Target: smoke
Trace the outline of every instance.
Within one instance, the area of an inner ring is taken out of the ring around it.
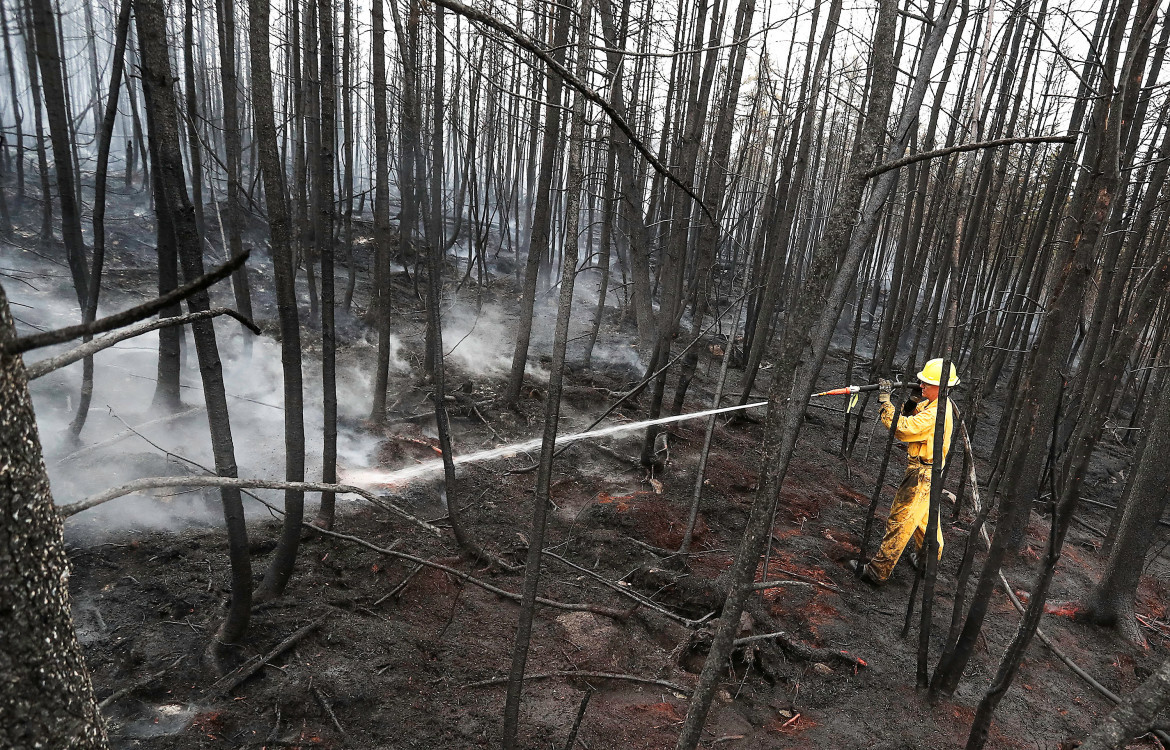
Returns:
[[[181,476],[215,469],[200,373],[190,331],[184,328],[181,383],[182,410],[175,417],[152,408],[157,365],[158,333],[149,333],[120,343],[95,355],[95,388],[90,412],[79,443],[71,440],[69,426],[75,415],[82,369],[80,361],[30,383],[42,446],[55,500],[60,504],[76,502],[108,488],[145,476]],[[257,337],[226,317],[215,321],[239,476],[284,479],[284,409],[280,344],[268,337]],[[131,530],[174,530],[193,524],[222,524],[218,491],[175,488],[120,499],[79,515],[68,527],[78,540],[95,541],[112,532]],[[3,281],[20,334],[77,323],[79,315],[67,270],[49,260],[5,246]],[[345,351],[338,365],[339,463],[343,468],[370,466],[377,439],[358,428],[361,419],[368,415],[373,379],[365,352],[358,350],[353,362]],[[320,478],[323,411],[318,341],[308,334],[303,358],[307,478]],[[109,309],[98,310],[100,315],[138,303],[145,295],[108,294]],[[391,372],[410,372],[400,341],[392,339]],[[26,354],[29,362],[63,351],[67,345]],[[216,288],[214,303],[230,304],[229,290]],[[280,504],[280,492],[256,491],[257,495]],[[250,514],[267,513],[258,503],[245,501]],[[248,354],[244,338],[252,339]]]
[[[510,373],[516,337],[515,317],[508,317],[500,306],[486,303],[478,308],[457,299],[451,306],[443,311],[443,335],[445,361],[458,373],[489,379],[505,377]],[[546,315],[534,314],[533,329],[526,375],[535,381],[546,382],[549,376],[549,370],[539,363],[539,355],[551,347],[553,324]]]
[[[98,353],[95,358],[95,392],[80,442],[71,439],[69,428],[76,411],[83,364],[79,362],[32,382],[31,388],[46,463],[56,501],[65,505],[144,476],[178,476],[215,470],[201,380],[190,330],[183,328],[181,391],[184,407],[174,416],[153,408],[159,333],[144,334]],[[231,319],[215,320],[239,477],[284,479],[283,375],[280,344],[267,336],[255,337]],[[482,304],[451,286],[443,308],[445,353],[452,381],[465,378],[498,382],[510,372],[516,333],[516,312],[507,300]],[[86,512],[70,522],[70,534],[87,541],[130,530],[177,530],[193,524],[214,526],[223,523],[218,491],[175,488],[122,498]],[[80,316],[67,266],[49,255],[5,244],[2,278],[20,333],[75,324]],[[370,406],[374,381],[373,332],[349,322],[346,333],[365,336],[365,344],[341,349],[338,362],[339,468],[343,476],[376,467],[378,437],[361,428]],[[111,265],[121,266],[107,278],[101,316],[153,297],[153,273],[145,244],[123,242]],[[321,468],[322,394],[318,338],[305,331],[303,362],[307,479],[319,479]],[[526,375],[531,381],[547,382],[560,287],[538,291]],[[611,319],[617,303],[612,295],[607,302],[608,314],[593,352],[593,363],[637,374],[643,367],[637,352]],[[580,361],[591,330],[597,302],[598,273],[587,271],[579,274],[570,329],[569,361]],[[424,332],[416,325],[413,333],[390,337],[391,390],[408,384],[421,364]],[[257,252],[251,262],[255,308],[272,312],[271,259]],[[229,286],[224,283],[212,289],[213,304],[233,305]],[[67,345],[29,353],[29,362],[63,351]],[[280,505],[280,492],[256,490],[256,495]],[[259,504],[245,500],[249,514],[268,513]],[[308,296],[302,277],[299,291],[304,312]]]

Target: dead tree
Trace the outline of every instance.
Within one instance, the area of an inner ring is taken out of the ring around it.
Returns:
[[[505,399],[513,405],[519,398],[528,357],[537,285],[542,260],[549,251],[552,221],[553,187],[555,168],[559,161],[563,83],[561,77],[550,72],[548,81],[539,175],[536,190],[536,201],[528,249],[515,346]],[[555,6],[556,22],[552,42],[553,57],[558,63],[564,61],[564,52],[569,36],[571,8],[565,4]]]
[[[374,388],[370,418],[375,424],[381,424],[385,419],[392,322],[388,288],[391,263],[390,243],[389,178],[388,150],[390,138],[386,98],[388,93],[386,66],[384,9],[382,0],[371,0],[372,33],[371,38],[371,57],[375,162],[373,211],[374,267],[374,286],[371,303],[377,331],[377,349],[375,365]],[[406,233],[400,231],[400,246],[408,242]]]
[[[167,204],[163,208],[173,216],[175,237],[185,278],[193,280],[203,275],[202,243],[196,227],[194,209],[186,193],[176,103],[166,37],[166,22],[162,0],[135,0],[135,14],[142,58],[142,78],[146,92],[149,118],[154,124],[151,133],[158,159],[155,170]],[[236,477],[237,470],[220,358],[212,321],[207,319],[192,324],[206,402],[216,469],[219,476]],[[241,495],[238,488],[222,488],[221,494],[232,568],[232,602],[218,637],[227,644],[239,640],[246,630],[250,616],[252,593],[251,569]],[[210,309],[210,298],[205,290],[188,299],[188,309],[197,312]]]
[[[1134,604],[1146,557],[1155,539],[1158,523],[1169,496],[1165,490],[1170,481],[1170,464],[1165,459],[1170,453],[1170,376],[1162,375],[1162,384],[1154,398],[1156,403],[1145,428],[1148,432],[1131,475],[1126,492],[1128,499],[1121,514],[1117,535],[1101,578],[1088,598],[1083,616],[1096,625],[1114,627],[1131,642],[1141,645],[1146,643],[1134,618]]]
[[[83,316],[83,322],[93,321],[96,317],[105,253],[105,218],[108,163],[114,127],[118,111],[118,105],[130,17],[131,0],[122,0],[117,23],[109,92],[100,130],[97,164],[94,180],[94,205],[92,219],[94,239],[90,273],[90,283]],[[79,436],[86,422],[93,394],[93,357],[86,357],[83,366],[83,377],[78,409],[70,428],[75,439]]]
[[[220,73],[222,96],[223,136],[225,149],[226,183],[226,201],[222,216],[226,224],[227,252],[230,258],[242,252],[241,181],[242,168],[241,121],[239,110],[239,83],[236,67],[236,53],[235,0],[216,0],[217,31],[219,40]],[[253,318],[251,295],[246,268],[241,268],[233,277],[233,292],[237,311],[248,318]]]
[[[334,231],[336,212],[334,204],[334,173],[336,130],[336,92],[333,0],[318,0],[318,24],[320,36],[320,94],[321,134],[319,139],[317,201],[318,226],[316,233],[317,253],[321,262],[323,437],[322,482],[335,483],[337,476],[337,417]],[[320,507],[315,523],[326,529],[332,529],[335,510],[335,495],[323,492]]]
[[[520,611],[507,687],[502,744],[505,750],[512,750],[516,745],[521,695],[540,580],[540,572],[550,496],[550,488],[560,411],[560,405],[578,256],[578,236],[580,224],[580,202],[583,183],[583,156],[585,133],[585,101],[583,93],[577,92],[573,100],[570,125],[565,223],[565,237],[558,311],[554,337],[551,368],[547,394],[540,460],[533,502],[533,518],[529,539]],[[591,26],[592,0],[582,0],[579,12],[576,72],[581,77],[591,64],[589,39]]]
[[[64,73],[58,45],[58,25],[56,15],[49,0],[29,0],[36,54],[39,65],[53,153],[53,165],[61,208],[62,236],[79,306],[84,311],[88,297],[89,273],[85,260],[86,249],[82,232],[80,208],[77,202],[77,178],[74,169],[74,152],[71,140],[64,84]],[[45,201],[50,200],[46,192]]]
[[[275,123],[270,51],[269,0],[249,0],[249,32],[252,85],[253,115],[261,172],[264,182],[281,338],[284,410],[285,479],[290,482],[302,482],[305,476],[305,447],[300,327],[290,220],[284,170],[279,154]],[[276,597],[282,592],[291,574],[299,545],[303,515],[304,492],[288,488],[285,493],[285,517],[279,542],[268,571],[258,593],[261,597]]]

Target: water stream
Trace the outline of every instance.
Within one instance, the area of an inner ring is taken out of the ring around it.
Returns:
[[[401,485],[434,473],[441,473],[443,469],[443,459],[439,458],[410,467],[394,470],[363,468],[345,471],[341,481],[353,485],[374,488],[382,488]],[[556,448],[580,441],[660,425],[706,417],[736,411],[761,407],[767,405],[766,401],[731,406],[649,420],[618,424],[585,432],[556,436]],[[540,448],[543,441],[541,437],[477,452],[454,456],[455,466],[483,462],[508,457]]]

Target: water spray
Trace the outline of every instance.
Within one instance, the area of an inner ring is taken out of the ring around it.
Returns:
[[[584,440],[642,429],[650,426],[666,424],[766,406],[767,400],[747,404],[724,407],[648,420],[619,424],[584,432],[557,437],[555,446],[559,447]],[[384,487],[398,485],[442,470],[442,459],[436,459],[415,466],[393,471],[369,468],[346,470],[344,478],[346,482],[358,485]],[[540,448],[543,441],[542,437],[483,451],[457,456],[453,460],[455,466],[503,458]]]
[[[710,409],[702,411],[659,418],[619,424],[578,433],[558,436],[555,444],[558,449],[580,441],[667,424],[767,406],[769,401],[758,401],[745,404]],[[434,473],[440,473],[443,468],[443,459],[435,459],[414,466],[396,470],[387,470],[375,468],[358,468],[345,471],[343,479],[346,483],[362,486],[383,488],[401,485]],[[453,462],[456,466],[505,458],[537,449],[542,446],[543,439],[539,437],[530,440],[454,457]],[[836,395],[849,395],[879,389],[879,384],[847,386],[813,394],[812,398]],[[899,381],[891,384],[896,388],[917,385]]]

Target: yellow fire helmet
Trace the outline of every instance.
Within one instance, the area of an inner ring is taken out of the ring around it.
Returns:
[[[941,384],[942,369],[944,360],[940,358],[936,358],[928,361],[923,368],[916,376],[921,382],[936,386]],[[954,366],[952,363],[949,367],[949,378],[948,387],[952,387],[961,384]]]

